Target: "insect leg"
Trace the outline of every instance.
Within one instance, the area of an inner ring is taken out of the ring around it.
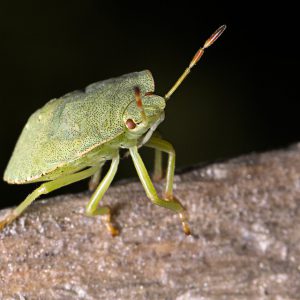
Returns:
[[[119,153],[117,156],[112,159],[112,162],[110,167],[107,173],[95,191],[86,207],[86,215],[91,216],[101,215],[105,215],[105,224],[109,232],[114,236],[118,234],[118,230],[112,225],[111,221],[111,217],[110,208],[106,206],[104,207],[98,207],[99,202],[102,198],[104,194],[107,190],[111,183],[116,173],[118,167],[119,161]]]
[[[159,198],[151,180],[144,164],[139,154],[136,146],[129,149],[131,155],[136,169],[139,177],[147,195],[150,200],[155,204],[169,209],[179,214],[184,231],[187,235],[190,234],[190,229],[187,220],[186,212],[184,208],[179,201],[175,198],[169,199],[167,200]]]
[[[154,154],[154,163],[153,180],[156,181],[160,181],[163,177],[163,170],[162,166],[163,162],[162,157],[162,150],[154,147],[151,148],[154,148],[155,153]],[[157,131],[155,131],[152,136],[150,140],[150,142],[153,137],[161,138],[161,134]],[[149,141],[145,144],[146,147],[149,142]]]
[[[89,189],[91,192],[95,191],[95,190],[97,187],[100,181],[102,170],[103,163],[101,163],[98,169],[92,176],[89,182]]]
[[[30,194],[26,198],[24,201],[1,220],[0,221],[0,230],[17,218],[28,206],[42,194],[47,194],[52,191],[80,180],[87,178],[91,176],[96,172],[98,167],[92,167],[83,171],[62,177],[56,179],[42,184]]]
[[[164,198],[169,199],[173,199],[173,184],[175,168],[175,150],[173,146],[168,142],[158,137],[154,136],[145,144],[145,146],[156,149],[154,151],[165,152],[168,154],[168,161],[166,179],[166,186],[165,191]]]
[[[162,151],[158,149],[155,149],[154,164],[153,180],[156,181],[158,181],[162,179],[163,177],[162,160]],[[146,145],[147,147],[147,144]]]

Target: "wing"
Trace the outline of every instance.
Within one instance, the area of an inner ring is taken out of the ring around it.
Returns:
[[[124,129],[124,125],[122,119],[122,115],[126,107],[134,98],[132,91],[134,86],[139,86],[143,93],[154,91],[154,82],[150,71],[143,71],[128,74],[115,78],[95,83],[90,85],[83,91],[77,91],[67,94],[60,98],[49,101],[45,106],[38,110],[30,117],[19,138],[11,158],[4,174],[4,180],[13,183],[24,183],[32,181],[42,176],[47,174],[64,165],[78,159],[91,150],[107,142],[112,140],[123,133]]]

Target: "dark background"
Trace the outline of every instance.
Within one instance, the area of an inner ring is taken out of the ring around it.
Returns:
[[[217,27],[225,23],[227,28],[222,37],[209,49],[188,79],[174,95],[168,104],[165,122],[159,127],[165,138],[172,142],[177,152],[177,166],[181,167],[200,162],[214,161],[252,152],[263,151],[287,146],[300,140],[298,88],[300,67],[296,8],[286,3],[266,7],[252,2],[238,6],[226,4],[221,8],[217,3],[202,3],[200,8],[196,8],[192,2],[184,1],[177,5],[170,1],[133,3],[128,1],[120,2],[84,1],[41,1],[32,2],[24,1],[1,3],[0,12],[1,56],[1,108],[0,129],[1,143],[0,169],[3,173],[19,134],[31,113],[51,99],[78,88],[82,88],[92,82],[139,70],[150,69],[156,81],[156,94],[164,95],[184,69],[195,52]],[[37,185],[10,185],[0,182],[0,203],[2,207],[18,203]],[[122,161],[117,179],[135,176],[130,159]],[[80,191],[86,189],[86,182],[64,188],[57,193]],[[146,150],[146,163],[151,170],[151,153]]]

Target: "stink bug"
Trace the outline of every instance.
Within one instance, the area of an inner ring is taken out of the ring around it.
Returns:
[[[173,195],[173,181],[175,165],[175,152],[173,146],[168,142],[153,134],[157,127],[164,120],[164,111],[166,103],[194,66],[200,59],[207,48],[222,34],[226,27],[224,25],[217,29],[197,52],[186,69],[174,85],[163,98],[154,94],[154,79],[148,70],[128,74],[118,77],[94,83],[86,87],[84,91],[75,91],[67,94],[60,98],[51,100],[44,106],[31,115],[20,136],[4,174],[4,180],[12,184],[21,184],[37,182],[44,182],[36,189],[18,206],[6,215],[0,222],[0,229],[14,220],[36,199],[41,195],[86,178],[91,177],[90,184],[90,189],[95,190],[86,208],[86,214],[90,216],[101,215],[105,216],[105,224],[111,234],[116,235],[119,231],[112,225],[109,207],[98,207],[99,202],[110,185],[118,168],[120,148],[128,149],[142,184],[149,199],[155,204],[169,209],[179,214],[184,232],[190,235],[190,231],[184,207]],[[168,162],[166,174],[166,185],[163,199],[158,196],[138,151],[141,146],[155,148],[155,157],[154,178],[160,178],[162,174],[161,161],[162,152],[168,153]],[[111,166],[105,176],[100,183],[101,169],[106,160],[111,160]]]

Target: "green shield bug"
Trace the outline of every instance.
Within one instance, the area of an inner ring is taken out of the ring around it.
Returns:
[[[212,45],[225,29],[224,25],[217,29],[197,52],[186,69],[166,95],[162,97],[154,94],[154,79],[149,71],[136,72],[91,84],[82,91],[75,91],[67,94],[60,98],[51,100],[44,106],[31,115],[18,140],[13,153],[4,174],[4,180],[12,184],[21,184],[37,182],[44,182],[36,189],[18,206],[0,220],[0,229],[13,221],[39,196],[75,182],[90,177],[90,189],[95,191],[86,207],[86,214],[90,216],[101,215],[105,216],[105,224],[112,236],[119,233],[111,222],[110,207],[99,207],[98,204],[111,183],[117,170],[119,162],[119,152],[121,148],[128,149],[141,182],[149,199],[155,204],[169,209],[179,214],[184,232],[190,235],[190,231],[184,207],[173,195],[173,182],[175,166],[175,152],[173,146],[168,142],[153,134],[157,127],[164,120],[164,111],[166,103],[204,53],[205,49]],[[162,176],[161,158],[162,152],[168,153],[168,159],[165,191],[162,199],[158,196],[138,151],[141,145],[155,149],[154,178],[158,179]],[[100,175],[103,164],[108,160],[112,161],[108,171],[100,183]]]

